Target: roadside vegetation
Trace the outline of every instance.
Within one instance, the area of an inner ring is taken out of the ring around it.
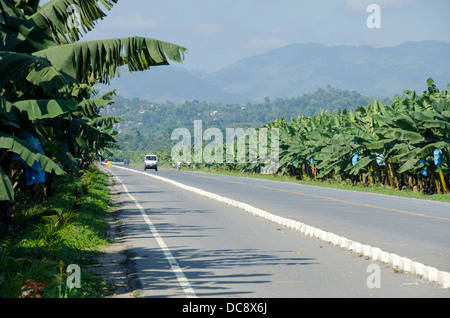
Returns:
[[[0,298],[69,298],[104,297],[114,293],[114,286],[88,269],[88,266],[96,264],[96,256],[102,255],[102,247],[111,244],[107,236],[108,225],[107,216],[113,207],[108,186],[109,178],[94,165],[80,172],[79,176],[71,175],[59,176],[53,181],[54,195],[38,203],[32,202],[25,192],[15,206],[10,226],[0,225]],[[67,288],[74,281],[68,277],[74,272],[68,270],[71,263],[80,266],[79,288]]]

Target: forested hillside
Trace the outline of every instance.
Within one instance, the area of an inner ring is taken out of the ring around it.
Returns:
[[[154,103],[136,98],[128,99],[117,96],[113,105],[109,106],[102,111],[102,115],[110,115],[119,116],[125,119],[122,123],[118,123],[116,127],[120,133],[117,138],[120,145],[124,151],[160,151],[165,149],[170,150],[173,144],[170,137],[173,129],[181,127],[192,129],[194,120],[202,120],[204,130],[211,126],[223,129],[227,127],[258,127],[283,116],[288,120],[296,118],[301,114],[305,116],[312,116],[318,114],[323,110],[328,113],[343,109],[353,110],[357,106],[373,104],[374,97],[363,96],[357,92],[335,89],[328,86],[326,89],[321,89],[297,98],[290,98],[271,100],[267,97],[264,102],[259,104],[248,104],[244,105],[234,104],[224,105],[220,103],[208,103],[195,100],[187,101],[182,104],[164,103]],[[389,104],[389,99],[385,98],[380,100]]]

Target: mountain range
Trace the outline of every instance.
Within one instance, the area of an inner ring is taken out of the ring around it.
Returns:
[[[450,82],[450,43],[439,41],[421,41],[419,42],[407,42],[397,46],[375,48],[368,46],[333,46],[311,43],[293,44],[258,55],[251,56],[211,73],[192,71],[176,65],[154,67],[148,71],[122,74],[119,78],[112,79],[109,87],[98,86],[101,92],[116,89],[118,94],[127,98],[137,98],[157,102],[166,102],[181,103],[187,100],[193,100],[231,104],[261,103],[267,96],[272,99],[297,97],[329,86],[339,89],[352,90],[366,96],[389,97],[402,94],[405,89],[420,91],[426,90],[426,79],[431,77],[439,89],[445,88],[445,84]]]

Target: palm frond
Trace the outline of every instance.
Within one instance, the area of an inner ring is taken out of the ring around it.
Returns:
[[[39,163],[42,170],[48,172],[54,172],[59,175],[64,174],[64,171],[55,163],[49,158],[41,153],[27,142],[19,138],[0,132],[0,148],[6,149],[15,153],[19,155],[21,159],[25,161],[29,166],[33,166],[34,162],[36,161]]]
[[[14,201],[14,191],[11,182],[9,178],[5,173],[3,169],[0,166],[0,201],[10,201],[10,202]]]
[[[177,62],[182,62],[187,51],[184,47],[177,45],[157,40],[140,37],[124,38],[82,42],[53,47],[33,53],[34,56],[41,57],[49,60],[56,69],[76,79],[82,84],[109,83],[109,79],[119,75],[120,67],[127,65],[130,72],[148,70],[151,66],[168,65],[170,60]]]
[[[0,90],[4,89],[7,93],[3,94],[11,101],[18,99],[23,95],[33,95],[43,94],[54,97],[65,95],[70,92],[76,82],[74,78],[68,76],[55,68],[49,61],[44,58],[24,53],[6,52],[0,50]]]
[[[54,0],[47,3],[43,6],[34,14],[30,18],[34,23],[42,29],[49,28],[53,34],[56,41],[62,44],[79,41],[82,32],[86,33],[92,30],[97,20],[102,19],[106,16],[99,4],[100,3],[109,11],[118,0]]]

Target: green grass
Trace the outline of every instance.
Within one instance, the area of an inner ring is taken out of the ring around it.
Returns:
[[[95,256],[101,254],[101,247],[111,243],[108,239],[106,233],[109,227],[105,217],[112,208],[108,185],[108,176],[103,173],[96,167],[92,166],[81,179],[71,175],[59,177],[55,180],[53,186],[54,192],[51,197],[38,204],[34,203],[17,202],[15,206],[12,221],[12,229],[0,228],[0,297],[22,297],[25,290],[30,290],[30,296],[41,296],[45,298],[76,297],[76,298],[103,297],[111,293],[114,287],[85,268],[96,263]],[[67,273],[67,269],[70,264],[76,264],[80,266],[81,272],[81,287],[69,290],[66,285],[67,279],[72,272]],[[76,189],[80,190],[76,196]]]

